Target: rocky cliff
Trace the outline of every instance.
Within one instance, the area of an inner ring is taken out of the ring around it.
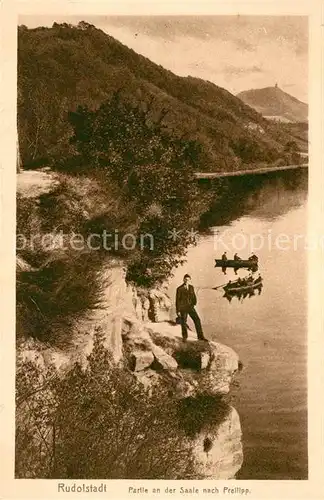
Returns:
[[[160,381],[166,382],[173,396],[190,403],[187,412],[197,412],[194,405],[197,398],[216,398],[220,403],[222,411],[215,405],[215,417],[212,413],[206,421],[203,413],[196,415],[189,427],[194,445],[197,477],[215,479],[225,479],[234,478],[236,472],[240,469],[243,459],[239,416],[234,408],[221,401],[221,397],[229,393],[231,383],[239,367],[238,355],[230,348],[215,342],[197,341],[195,335],[190,331],[187,343],[182,342],[180,326],[171,321],[170,316],[171,301],[164,289],[150,291],[138,290],[126,284],[125,275],[121,262],[115,261],[102,270],[102,279],[110,283],[105,290],[105,295],[101,309],[96,310],[90,317],[75,326],[70,346],[62,350],[46,347],[35,341],[28,340],[21,345],[19,350],[25,359],[35,362],[45,369],[53,363],[62,374],[78,360],[84,367],[93,345],[94,333],[100,329],[104,334],[105,344],[113,356],[114,361],[133,373],[140,382],[149,388]]]

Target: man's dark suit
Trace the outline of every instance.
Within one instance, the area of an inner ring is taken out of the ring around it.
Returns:
[[[176,308],[177,314],[180,313],[182,332],[183,339],[187,339],[188,334],[187,329],[187,320],[188,314],[192,319],[195,325],[196,330],[198,339],[204,339],[200,319],[195,309],[195,306],[197,302],[196,294],[192,285],[187,285],[183,284],[177,288],[176,295]]]

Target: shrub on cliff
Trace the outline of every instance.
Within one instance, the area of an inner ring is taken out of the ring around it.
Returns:
[[[188,436],[193,437],[203,430],[209,428],[216,429],[226,418],[229,414],[231,409],[226,398],[222,395],[215,396],[207,394],[201,394],[194,397],[189,397],[180,401],[177,408],[178,412],[178,417],[180,425],[184,430]]]
[[[102,277],[99,271],[102,264],[97,253],[77,252],[71,252],[66,256],[59,258],[50,257],[49,261],[44,263],[40,268],[21,272],[17,278],[16,293],[16,330],[18,339],[31,337],[63,347],[69,343],[73,329],[73,323],[79,321],[89,312],[100,306],[103,288],[110,284],[102,281]]]
[[[77,364],[62,380],[53,367],[46,375],[34,363],[18,361],[17,370],[17,385],[16,416],[17,422],[16,445],[16,478],[72,478],[107,479],[111,478],[154,479],[170,479],[193,478],[193,465],[190,444],[184,432],[178,427],[177,406],[165,387],[158,387],[150,393],[143,388],[129,372],[113,365],[108,352],[103,348],[101,336],[97,334],[93,351],[89,358],[88,368],[83,372]]]
[[[109,285],[102,275],[101,269],[114,252],[105,252],[93,250],[87,246],[86,238],[90,233],[100,234],[103,228],[109,229],[119,228],[120,233],[130,231],[137,225],[136,213],[128,207],[121,207],[118,199],[119,189],[115,185],[103,186],[98,182],[85,176],[76,177],[60,174],[58,186],[51,192],[41,195],[38,199],[17,197],[17,256],[30,265],[18,270],[16,285],[17,320],[16,324],[17,338],[36,337],[44,341],[59,344],[65,343],[71,336],[71,326],[75,320],[81,321],[84,315],[97,307],[101,300],[103,288]],[[85,246],[72,245],[74,234],[84,238]]]

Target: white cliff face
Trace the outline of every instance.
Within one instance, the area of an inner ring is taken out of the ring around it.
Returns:
[[[29,359],[38,358],[38,363],[48,365],[53,363],[60,372],[70,368],[75,362],[79,362],[82,366],[86,365],[88,356],[92,350],[95,331],[99,329],[104,332],[105,345],[111,353],[116,364],[121,361],[123,356],[122,330],[125,315],[134,315],[132,288],[125,283],[125,272],[121,263],[117,261],[103,267],[101,275],[102,282],[106,284],[104,289],[100,308],[89,313],[86,318],[82,318],[78,323],[73,326],[71,335],[70,344],[62,350],[50,347],[46,348],[39,342],[29,340],[22,345],[20,350],[24,353],[24,358]]]
[[[123,344],[122,335],[130,323],[143,335],[143,324],[148,322],[150,318],[154,320],[169,319],[171,302],[164,292],[159,290],[148,291],[139,289],[127,284],[125,280],[125,269],[120,262],[116,261],[113,266],[111,262],[102,268],[102,281],[107,284],[103,293],[101,307],[92,313],[87,320],[84,320],[77,325],[70,354],[74,361],[79,360],[82,364],[86,363],[86,357],[91,352],[93,344],[93,334],[98,327],[104,333],[105,345],[111,352],[116,363],[123,361]]]
[[[194,443],[193,452],[195,460],[195,468],[198,476],[202,476],[206,479],[214,479],[218,480],[225,479],[235,479],[235,475],[240,469],[243,462],[242,435],[239,415],[235,409],[231,407],[228,415],[220,425],[201,431],[195,439]]]
[[[104,333],[105,345],[112,354],[115,361],[134,373],[138,380],[148,388],[162,380],[167,382],[173,395],[180,399],[205,395],[216,397],[226,394],[230,391],[230,385],[239,366],[239,360],[237,354],[227,346],[214,342],[197,341],[195,334],[190,331],[187,343],[182,342],[180,325],[173,324],[170,320],[171,301],[163,289],[151,291],[137,290],[125,283],[125,272],[121,264],[116,261],[115,265],[110,264],[103,268],[102,279],[107,285],[104,290],[101,307],[76,325],[71,340],[71,345],[64,351],[52,348],[46,348],[36,341],[26,341],[19,350],[24,359],[37,363],[42,370],[53,363],[62,374],[77,361],[86,366],[87,357],[92,351],[94,334],[99,329]],[[229,412],[221,422],[216,421],[196,433],[193,439],[197,476],[212,479],[232,479],[241,466],[243,459],[239,416],[233,407]],[[148,318],[153,318],[156,322],[150,322]]]

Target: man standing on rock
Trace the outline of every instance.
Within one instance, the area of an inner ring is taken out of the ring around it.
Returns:
[[[180,318],[182,330],[182,336],[184,341],[186,341],[188,336],[187,325],[187,320],[188,314],[192,319],[195,325],[197,336],[199,340],[206,340],[203,334],[201,323],[200,319],[195,309],[195,305],[197,304],[197,300],[194,288],[190,283],[191,279],[190,275],[186,274],[183,279],[183,284],[177,288],[176,295],[176,310],[177,314]]]

